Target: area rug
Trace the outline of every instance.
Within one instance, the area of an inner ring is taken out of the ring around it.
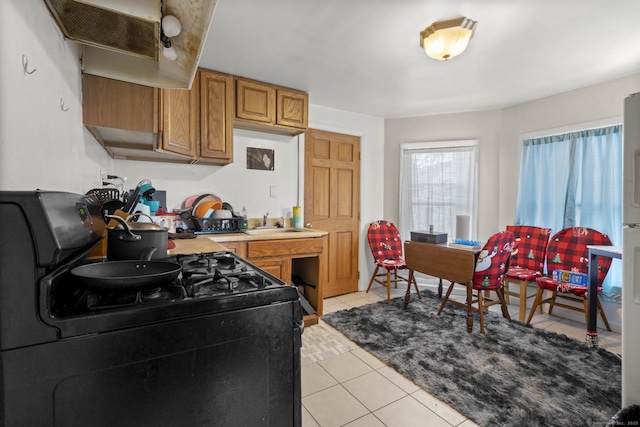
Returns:
[[[425,290],[421,301],[413,295],[408,308],[403,308],[403,298],[394,298],[389,305],[384,301],[324,315],[323,320],[334,327],[360,346],[431,394],[446,402],[481,426],[603,426],[621,407],[621,360],[615,355],[603,349],[589,348],[582,342],[557,333],[536,329],[514,320],[511,324],[499,314],[489,312],[485,317],[485,335],[479,333],[479,319],[474,311],[474,330],[470,335],[466,331],[466,309],[448,303],[440,317],[437,312],[441,299],[434,293]]]

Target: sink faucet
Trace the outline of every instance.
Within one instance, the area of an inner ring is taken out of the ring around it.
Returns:
[[[267,218],[269,213],[266,213],[263,217],[263,226],[265,226],[266,228],[267,224]]]

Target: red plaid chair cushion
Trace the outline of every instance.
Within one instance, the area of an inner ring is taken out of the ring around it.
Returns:
[[[473,287],[477,290],[494,290],[502,287],[504,274],[509,262],[514,244],[515,238],[513,233],[509,231],[502,231],[491,236],[478,256],[473,281]]]
[[[555,270],[563,270],[588,274],[589,262],[587,245],[612,245],[608,236],[590,228],[582,227],[574,227],[561,230],[551,238],[547,248],[547,274],[551,274]],[[589,287],[558,282],[547,276],[536,279],[539,286],[544,289],[553,290],[563,293],[572,293],[580,297],[585,297]],[[602,290],[601,285],[609,270],[612,260],[606,257],[598,257],[598,293]]]
[[[531,281],[538,277],[542,276],[544,269],[545,257],[551,229],[531,226],[507,226],[506,229],[514,233],[515,239],[514,249],[511,257],[509,270],[505,274],[505,276],[519,280]]]
[[[388,221],[380,220],[371,223],[368,230],[368,240],[375,263],[380,266],[388,270],[399,269],[403,269],[407,268],[403,256],[403,245],[398,231],[394,224]]]

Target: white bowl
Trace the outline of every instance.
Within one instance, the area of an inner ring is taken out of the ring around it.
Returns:
[[[210,217],[216,219],[229,219],[233,217],[233,215],[231,211],[224,209],[217,209],[219,210],[214,210]]]

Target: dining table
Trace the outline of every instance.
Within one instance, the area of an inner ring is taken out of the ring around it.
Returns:
[[[473,288],[472,281],[475,269],[477,255],[481,250],[471,247],[467,248],[462,245],[455,245],[448,243],[430,243],[415,241],[404,241],[404,248],[405,261],[409,270],[409,277],[407,291],[404,298],[404,306],[407,307],[410,301],[410,286],[414,279],[415,272],[422,273],[439,279],[438,290],[438,296],[442,297],[442,279],[455,283],[466,284],[467,290],[467,331],[472,332],[473,321],[471,304]]]

